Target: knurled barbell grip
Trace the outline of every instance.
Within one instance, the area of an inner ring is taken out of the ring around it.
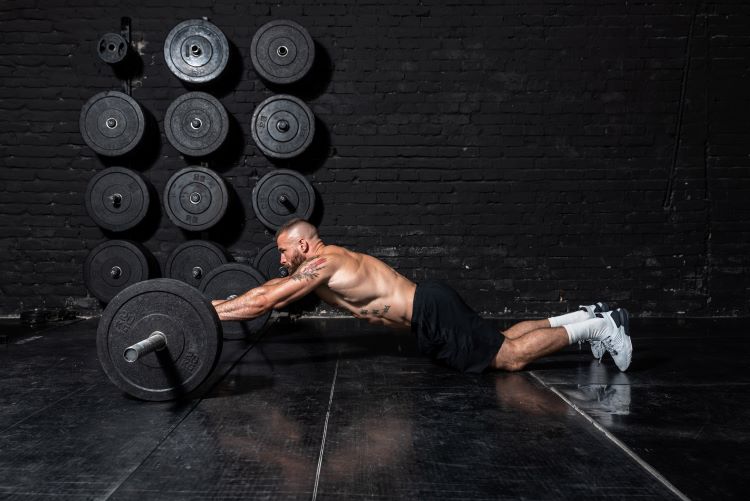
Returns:
[[[147,354],[165,347],[167,342],[166,337],[161,331],[155,331],[147,338],[125,349],[123,355],[126,361],[132,363],[136,361],[141,357]]]

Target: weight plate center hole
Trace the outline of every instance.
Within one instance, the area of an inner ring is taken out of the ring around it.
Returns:
[[[113,279],[119,279],[122,275],[122,269],[118,266],[113,266],[110,271],[110,274]]]
[[[106,124],[107,128],[112,129],[116,128],[118,123],[116,119],[113,117],[109,117],[108,119],[107,117]]]
[[[200,193],[196,192],[192,192],[194,193],[191,193],[189,199],[191,203],[192,204],[196,205],[200,203],[202,198]]]
[[[196,45],[192,45],[190,48],[191,54],[196,57],[200,56],[202,54],[202,50],[200,46]]]
[[[110,197],[112,201],[112,204],[114,208],[120,208],[122,203],[122,199],[123,199],[122,195],[118,193],[115,193]]]
[[[197,118],[193,118],[190,123],[191,128],[195,130],[199,130],[202,126],[202,122],[199,118],[195,117]]]
[[[282,45],[277,48],[277,55],[281,57],[284,57],[288,55],[289,51],[287,47],[283,45]]]
[[[285,120],[279,120],[276,126],[278,131],[284,133],[288,131],[289,131],[290,127],[289,121]]]

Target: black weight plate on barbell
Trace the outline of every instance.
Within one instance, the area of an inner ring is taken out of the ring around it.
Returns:
[[[275,242],[273,242],[260,249],[253,263],[254,267],[260,271],[264,275],[267,280],[284,277],[288,276],[288,270],[280,264],[280,259],[281,255]]]
[[[315,131],[315,118],[310,108],[301,100],[293,96],[281,94],[266,99],[257,106],[252,117],[251,130],[254,141],[264,154],[273,158],[290,158],[301,154],[312,142]]]
[[[239,296],[250,290],[264,284],[266,280],[262,273],[250,265],[238,263],[228,263],[213,269],[201,282],[200,289],[208,299],[226,299],[232,296]],[[223,335],[224,339],[232,340],[245,339],[248,335],[259,331],[266,323],[272,311],[268,311],[262,315],[251,320],[239,321],[228,321],[222,322]]]
[[[306,29],[294,21],[288,20],[274,20],[264,25],[256,31],[251,43],[251,59],[257,73],[264,79],[277,84],[287,84],[295,82],[304,77],[310,69],[313,63],[315,55],[315,48],[313,40]]]
[[[133,242],[122,240],[109,240],[99,245],[88,254],[84,264],[84,282],[88,290],[102,302],[107,303],[118,293],[129,286],[149,278],[149,267],[146,249]]]
[[[128,43],[122,35],[115,33],[105,33],[99,40],[97,46],[97,53],[101,60],[109,64],[115,64],[120,62],[125,59],[128,51]]]
[[[113,231],[124,231],[137,225],[146,216],[150,201],[150,195],[146,184],[140,175],[133,171],[122,167],[111,167],[95,175],[88,184],[85,196],[85,206],[88,214],[98,226]]]
[[[227,188],[222,178],[210,169],[203,167],[193,166],[182,169],[173,175],[167,182],[163,196],[165,212],[175,225],[190,231],[202,231],[214,226],[225,214],[228,202],[228,193]]]
[[[197,84],[208,82],[218,77],[226,67],[229,56],[229,45],[226,37],[218,27],[208,21],[200,19],[194,19],[181,22],[170,31],[165,40],[164,49],[164,56],[169,69],[180,79],[187,82]]]
[[[164,276],[182,281],[197,288],[208,273],[215,268],[229,262],[229,258],[225,249],[214,243],[202,240],[193,240],[182,243],[168,257],[164,270]]]
[[[228,114],[219,100],[209,94],[202,92],[190,92],[180,96],[171,103],[166,112],[164,119],[164,129],[168,140],[177,150],[186,155],[193,156],[204,156],[213,152],[221,146],[227,137],[229,126]]]
[[[82,109],[79,121],[80,132],[87,145],[98,154],[106,156],[117,156],[127,153],[136,147],[142,139],[145,127],[144,115],[140,106],[133,98],[119,91],[108,91],[96,94],[85,103]]]
[[[267,227],[276,230],[289,220],[297,218],[308,219],[312,213],[316,202],[315,192],[312,186],[303,175],[295,171],[286,169],[279,169],[271,172],[262,177],[253,188],[252,197],[253,208],[258,219]]]
[[[196,289],[182,282],[171,279],[156,279],[139,283],[125,289],[112,300],[103,312],[97,331],[97,349],[100,362],[106,374],[114,384],[127,393],[143,400],[160,401],[173,399],[190,393],[203,383],[215,367],[221,352],[221,328],[217,313],[209,301]],[[123,355],[126,348],[149,337],[155,330],[163,333],[167,341],[166,348],[145,355],[134,362],[127,362]]]

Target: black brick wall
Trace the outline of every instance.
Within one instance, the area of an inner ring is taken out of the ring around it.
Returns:
[[[82,284],[81,267],[89,249],[113,235],[99,230],[84,212],[83,195],[88,180],[107,165],[125,165],[142,172],[160,194],[170,175],[187,164],[167,142],[160,124],[167,106],[186,89],[169,71],[162,56],[164,37],[181,20],[206,16],[222,29],[234,46],[229,75],[215,92],[235,121],[235,139],[211,165],[233,186],[241,208],[220,227],[198,236],[221,242],[239,257],[250,257],[271,238],[253,214],[249,196],[256,180],[275,167],[294,167],[307,175],[322,199],[316,217],[327,240],[379,256],[413,279],[440,278],[449,281],[480,311],[524,317],[576,307],[580,302],[602,299],[625,305],[639,315],[747,315],[750,280],[750,120],[750,7],[747,2],[603,1],[473,1],[392,0],[303,2],[178,1],[6,0],[0,4],[0,241],[2,252],[0,314],[15,314],[22,308],[71,304],[88,313],[100,309]],[[292,18],[307,27],[317,44],[318,56],[309,84],[294,91],[317,113],[319,130],[313,150],[305,158],[273,164],[251,142],[249,120],[255,105],[275,92],[257,78],[250,62],[250,39],[259,25],[276,18]],[[94,56],[94,43],[103,32],[118,31],[121,16],[130,16],[143,68],[131,92],[159,126],[157,145],[127,162],[97,157],[82,141],[77,125],[81,106],[96,92],[121,88],[111,68]],[[174,227],[164,214],[129,236],[144,243],[162,263],[178,244],[193,237]]]

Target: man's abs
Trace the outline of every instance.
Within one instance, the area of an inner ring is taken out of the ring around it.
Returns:
[[[354,252],[335,246],[328,246],[327,250],[338,255],[341,263],[326,286],[319,287],[315,292],[327,303],[346,309],[356,317],[365,319],[372,323],[397,328],[410,328],[413,301],[416,285],[383,262],[369,255]]]

